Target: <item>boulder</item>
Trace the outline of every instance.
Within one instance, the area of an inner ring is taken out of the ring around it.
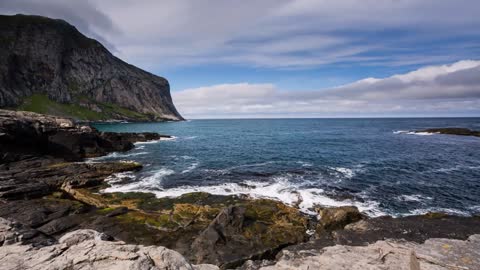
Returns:
[[[315,209],[318,214],[319,221],[317,225],[317,232],[319,233],[325,230],[329,231],[337,229],[341,229],[348,224],[355,222],[362,219],[362,215],[359,211],[357,207],[353,206],[343,206],[339,207],[335,207],[317,208]]]
[[[198,263],[209,263],[220,265],[225,268],[240,266],[245,260],[252,259],[272,258],[278,251],[286,246],[300,243],[306,240],[307,234],[308,218],[296,209],[276,201],[259,199],[261,200],[251,200],[236,206],[231,206],[222,210],[203,232],[197,237],[193,243],[191,249],[194,261]]]

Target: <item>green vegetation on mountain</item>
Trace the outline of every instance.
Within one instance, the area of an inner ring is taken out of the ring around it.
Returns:
[[[73,118],[78,120],[99,121],[111,119],[125,119],[141,121],[147,121],[152,118],[148,115],[132,111],[115,104],[101,103],[94,103],[89,99],[85,97],[78,97],[77,99],[79,104],[63,104],[49,99],[47,95],[43,94],[36,94],[24,99],[23,103],[16,109],[20,110],[29,111],[38,113],[56,115],[61,115]],[[96,111],[81,105],[82,103],[91,104],[95,104]]]

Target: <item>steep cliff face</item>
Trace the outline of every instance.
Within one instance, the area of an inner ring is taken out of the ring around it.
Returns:
[[[0,16],[0,107],[15,108],[39,112],[92,120],[118,119],[131,120],[182,120],[171,99],[168,81],[124,62],[111,54],[107,49],[98,42],[83,35],[76,28],[64,21],[37,16],[16,15],[14,16]]]

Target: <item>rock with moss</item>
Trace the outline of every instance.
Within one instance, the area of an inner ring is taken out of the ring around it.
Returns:
[[[197,263],[212,263],[226,268],[238,266],[248,259],[259,259],[274,255],[277,251],[286,246],[302,242],[306,239],[307,218],[300,213],[295,209],[286,206],[279,202],[267,200],[255,200],[248,203],[237,206],[233,206],[223,209],[209,225],[206,229],[202,231],[192,244],[192,252]]]
[[[324,231],[329,231],[337,229],[341,229],[348,224],[355,222],[363,218],[362,214],[359,211],[357,207],[353,206],[343,206],[339,207],[318,207],[315,209],[318,214],[318,219],[317,230],[316,228],[317,233],[321,233]]]
[[[74,198],[88,204],[103,208],[99,210],[106,218],[97,219],[91,228],[104,232],[126,242],[161,245],[178,251],[196,263],[211,263],[227,267],[239,265],[247,259],[260,258],[274,254],[283,247],[302,242],[308,237],[306,233],[309,221],[309,217],[303,214],[297,209],[277,201],[265,199],[255,199],[239,196],[223,196],[204,193],[189,193],[176,198],[156,198],[153,194],[136,192],[99,194],[88,189],[73,189],[68,191]],[[107,215],[120,207],[129,208],[120,214]],[[122,228],[130,228],[128,232]]]

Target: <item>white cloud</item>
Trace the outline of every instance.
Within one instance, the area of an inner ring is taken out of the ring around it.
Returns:
[[[208,63],[222,63],[275,68],[301,68],[316,67],[333,63],[355,63],[381,65],[404,65],[445,62],[472,57],[474,48],[459,48],[460,44],[447,44],[441,39],[469,35],[478,37],[480,0],[411,0],[389,1],[367,0],[261,0],[228,1],[220,0],[199,1],[195,0],[145,0],[141,1],[125,0],[82,1],[48,0],[3,0],[0,4],[0,12],[5,13],[31,13],[66,19],[88,34],[97,38],[102,37],[118,50],[117,54],[126,61],[143,67],[160,68]],[[393,36],[383,35],[386,30],[402,32]],[[419,52],[415,49],[426,46],[432,50]],[[392,51],[408,49],[399,56]],[[387,52],[378,54],[379,49]]]
[[[435,116],[461,114],[480,115],[480,61],[466,60],[447,65],[425,67],[409,73],[395,75],[384,79],[369,78],[334,88],[312,91],[282,91],[272,84],[251,84],[247,83],[231,84],[226,84],[190,89],[172,93],[177,108],[188,118],[249,117],[317,117],[340,116],[371,116],[408,115],[426,115]]]

